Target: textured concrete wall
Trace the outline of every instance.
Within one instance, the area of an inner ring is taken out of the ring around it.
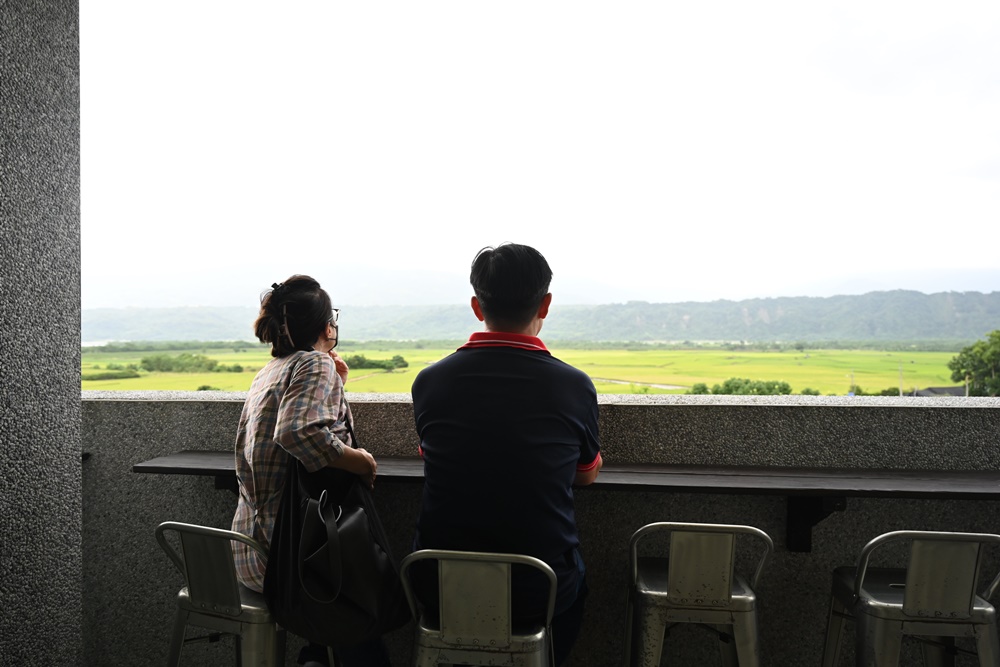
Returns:
[[[115,665],[151,664],[165,655],[179,577],[152,538],[153,527],[166,519],[228,527],[236,502],[234,493],[215,489],[211,478],[132,474],[132,464],[182,449],[227,449],[232,446],[243,395],[157,392],[129,394],[86,392],[83,401],[83,444],[90,457],[84,465],[84,624],[86,664]],[[999,469],[1000,399],[963,400],[807,397],[777,398],[603,396],[600,417],[605,457],[617,462],[765,464],[917,468],[926,467]],[[788,553],[784,543],[785,499],[771,496],[613,491],[589,488],[577,491],[578,516],[591,585],[584,630],[570,665],[616,665],[621,655],[624,623],[628,536],[642,524],[662,520],[744,523],[757,526],[773,536],[777,549],[759,586],[764,665],[818,665],[825,625],[830,574],[834,566],[852,563],[862,545],[877,534],[902,527],[997,532],[998,502],[871,499],[849,499],[846,511],[835,513],[814,528],[812,553]],[[352,395],[359,439],[377,456],[413,456],[416,440],[408,395]],[[408,551],[420,498],[420,482],[380,482],[375,497],[398,556]],[[667,639],[671,664],[717,664],[717,644],[702,630],[680,626]],[[217,664],[229,646],[197,645],[186,652],[191,664]],[[405,628],[388,637],[395,665],[409,664],[410,634]],[[850,661],[851,646],[844,640],[844,664]],[[299,644],[293,641],[289,649],[289,665]]]
[[[81,649],[81,596],[79,338],[79,64],[77,2],[26,0],[0,3],[0,309],[0,374],[0,665],[78,665]]]

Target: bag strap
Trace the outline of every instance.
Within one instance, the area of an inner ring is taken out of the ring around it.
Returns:
[[[296,570],[301,588],[307,596],[317,603],[324,604],[332,603],[339,597],[343,583],[343,573],[339,535],[338,521],[342,513],[341,508],[331,509],[326,488],[322,490],[318,499],[309,497],[303,485],[302,475],[307,474],[302,463],[291,454],[286,452],[286,492],[291,492],[293,496],[306,497],[307,501],[304,510],[304,521],[308,523],[311,515],[318,520],[326,537],[326,555],[329,577],[326,583],[333,593],[328,600],[314,596],[317,587],[308,584],[306,580],[303,554],[306,550],[306,532],[303,525],[299,527],[299,546]],[[346,427],[352,448],[358,448],[357,441],[348,411],[349,407],[345,398],[342,394]],[[254,511],[254,521],[258,520],[256,509],[251,502]],[[251,464],[251,479],[255,473]]]
[[[314,512],[325,531],[327,540],[327,555],[330,578],[328,582],[333,590],[331,597],[327,599],[316,597],[313,593],[315,587],[308,585],[303,577],[304,563],[299,557],[298,568],[299,579],[303,592],[316,603],[327,604],[334,602],[342,591],[343,575],[338,522],[343,511],[339,507],[333,512],[328,501],[327,490],[323,489],[318,499],[309,499],[306,510],[307,515]],[[345,423],[352,448],[358,449],[357,440],[348,411],[347,398],[342,396],[342,402],[345,407]],[[296,472],[301,474],[300,463],[289,455],[289,466],[296,466]],[[302,542],[305,536],[304,531],[300,535],[300,555],[303,551]]]
[[[356,434],[355,434],[350,416],[349,407],[346,397],[342,393],[342,402],[345,407],[345,422],[348,434],[351,440],[351,447],[355,449],[359,448]]]
[[[309,499],[307,509],[307,513],[315,511],[321,523],[325,528],[327,539],[327,555],[329,563],[330,584],[333,589],[332,596],[328,599],[316,597],[313,593],[314,587],[309,585],[303,576],[304,564],[301,555],[298,561],[298,570],[300,585],[307,596],[317,603],[328,604],[336,600],[341,592],[343,580],[342,564],[340,554],[339,531],[337,521],[342,513],[338,510],[335,516],[333,512],[328,511],[324,514],[324,509],[329,510],[327,499],[327,492],[324,488],[318,500]],[[303,551],[304,530],[300,537],[300,555]]]

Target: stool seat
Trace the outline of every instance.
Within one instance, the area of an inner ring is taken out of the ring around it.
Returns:
[[[838,662],[843,624],[847,619],[855,622],[856,665],[894,666],[899,664],[903,636],[922,637],[925,664],[954,664],[954,637],[974,637],[981,667],[1000,667],[1000,647],[995,608],[989,601],[1000,582],[999,572],[982,594],[977,594],[983,550],[988,545],[1000,546],[1000,535],[930,531],[894,531],[876,537],[863,547],[856,567],[837,567],[832,574],[831,600],[823,656],[823,667],[835,667]],[[868,567],[873,552],[894,543],[909,548],[906,567]]]
[[[476,644],[472,638],[472,646],[461,646],[444,638],[435,614],[424,614],[418,619],[416,631],[418,637],[416,665],[460,664],[481,665],[492,665],[499,664],[547,666],[551,664],[546,657],[549,639],[545,625],[532,628],[519,628],[511,634],[510,640],[499,645],[495,641]]]
[[[240,601],[240,607],[234,618],[247,623],[269,623],[273,622],[270,612],[262,594],[239,584],[238,588]],[[214,611],[219,612],[218,608],[214,610],[205,603],[198,604],[192,601],[187,586],[183,586],[179,592],[177,598],[177,607],[190,612],[210,614]]]
[[[864,607],[866,614],[883,619],[903,621],[913,621],[914,617],[907,615],[903,610],[907,570],[900,568],[868,568],[860,597],[854,603]],[[928,613],[926,619],[936,622],[953,622],[967,624],[987,624],[995,622],[996,615],[994,606],[978,595],[975,594],[969,616],[959,617],[952,613],[947,616],[936,616]],[[842,600],[846,607],[850,605],[854,597],[855,568],[850,566],[835,568],[833,575],[833,594]]]
[[[675,609],[709,609],[716,607],[742,612],[754,610],[757,598],[749,585],[741,575],[733,573],[728,603],[723,597],[716,601],[693,598],[689,601],[674,598],[668,602],[668,558],[640,557],[638,561],[638,567],[635,587],[638,594],[667,603]]]

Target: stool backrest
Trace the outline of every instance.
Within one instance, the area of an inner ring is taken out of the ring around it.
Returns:
[[[894,531],[875,538],[862,549],[855,581],[855,595],[860,594],[865,574],[873,551],[890,543],[909,542],[903,603],[903,613],[916,617],[964,619],[971,616],[977,594],[984,544],[1000,544],[1000,535],[927,531]],[[983,598],[991,598],[1000,580],[1000,572],[984,591]]]
[[[419,618],[420,614],[409,574],[410,565],[421,560],[436,560],[438,568],[439,612],[439,625],[442,641],[458,646],[486,645],[502,648],[511,646],[513,631],[511,583],[511,569],[514,564],[526,565],[540,570],[547,577],[549,587],[545,621],[545,626],[550,627],[554,612],[556,591],[556,576],[550,567],[541,560],[528,556],[513,554],[435,550],[422,550],[408,555],[401,564],[401,575],[407,597],[415,618]]]
[[[191,603],[197,608],[213,613],[236,617],[241,614],[242,609],[231,544],[235,541],[243,542],[266,557],[265,553],[259,543],[237,532],[176,522],[163,522],[155,530],[156,539],[184,577]],[[180,549],[176,549],[168,538],[168,534],[176,534]]]
[[[439,592],[441,604],[440,627],[444,641],[451,643],[461,643],[463,637],[476,637],[482,643],[506,648],[511,644],[512,630],[511,595],[511,567],[509,563],[455,560],[440,560],[438,564],[439,574]]]
[[[640,541],[656,533],[668,533],[670,541],[667,566],[668,598],[672,602],[689,605],[711,607],[727,607],[731,601],[735,561],[737,535],[744,534],[759,538],[764,544],[764,549],[749,583],[751,588],[755,587],[767,558],[773,550],[773,541],[765,532],[751,526],[668,522],[658,522],[644,526],[634,533],[630,541],[631,576],[634,584],[638,573],[638,548]]]
[[[721,533],[686,531],[674,531],[670,538],[668,576],[668,599],[676,603],[690,603],[700,606],[728,606],[731,599],[735,552],[735,535],[731,533]]]

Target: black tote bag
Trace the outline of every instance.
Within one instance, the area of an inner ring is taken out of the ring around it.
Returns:
[[[294,634],[315,643],[336,648],[354,645],[373,639],[408,622],[411,616],[399,575],[398,563],[392,557],[384,529],[375,509],[370,490],[357,476],[342,470],[327,468],[310,474],[297,459],[289,455],[287,475],[271,541],[262,593],[272,614],[279,625]]]

